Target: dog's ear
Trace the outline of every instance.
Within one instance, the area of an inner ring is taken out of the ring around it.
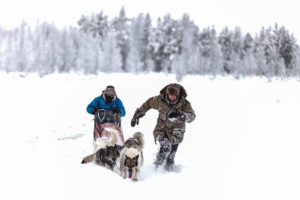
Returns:
[[[119,145],[117,145],[118,152],[119,150],[120,152],[123,148],[123,146]]]
[[[139,154],[134,158],[137,160],[138,160],[139,156]]]

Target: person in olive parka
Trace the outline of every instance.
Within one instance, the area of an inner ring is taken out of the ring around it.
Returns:
[[[164,168],[167,170],[172,170],[174,166],[174,160],[178,146],[183,141],[185,130],[185,122],[189,123],[193,121],[196,116],[194,111],[189,101],[186,100],[187,94],[184,88],[180,84],[174,83],[166,86],[161,90],[159,95],[149,98],[141,107],[136,110],[134,115],[131,121],[131,126],[135,127],[134,126],[139,123],[139,118],[143,117],[148,110],[152,108],[153,109],[158,110],[159,113],[156,126],[153,132],[155,143],[158,141],[160,145],[160,149],[156,156],[155,164],[156,168],[164,164],[165,162]]]

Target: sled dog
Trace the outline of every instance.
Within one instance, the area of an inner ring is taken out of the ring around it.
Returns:
[[[120,172],[124,179],[126,178],[130,178],[134,181],[137,181],[140,171],[140,169],[143,164],[144,159],[142,150],[144,146],[144,141],[142,133],[138,132],[136,132],[132,137],[125,141],[125,144],[123,149],[120,154]]]
[[[113,170],[116,164],[116,160],[119,156],[122,148],[121,146],[117,144],[118,140],[118,135],[117,137],[118,132],[117,130],[109,128],[105,129],[110,133],[111,137],[103,137],[97,138],[95,142],[94,143],[94,153],[85,157],[82,161],[82,164],[87,163],[94,161],[98,164],[107,168]]]

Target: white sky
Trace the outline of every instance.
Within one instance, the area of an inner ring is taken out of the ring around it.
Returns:
[[[249,1],[237,0],[168,0],[150,0],[146,1],[138,0],[55,0],[11,0],[7,1],[3,0],[0,7],[0,25],[7,28],[10,28],[20,24],[23,19],[30,24],[35,24],[37,20],[42,21],[54,22],[59,27],[71,25],[75,25],[82,14],[90,14],[94,12],[98,12],[102,10],[111,18],[119,14],[120,9],[124,4],[127,16],[131,17],[136,16],[141,12],[145,13],[150,12],[153,22],[160,16],[161,17],[168,12],[175,18],[180,18],[183,13],[189,13],[191,18],[201,27],[214,25],[218,31],[225,26],[232,28],[239,25],[242,29],[243,33],[249,32],[254,33],[259,31],[262,26],[266,27],[273,26],[277,21],[279,25],[284,26],[293,33],[298,40],[300,40],[300,29],[297,22],[300,17],[299,7],[296,0],[253,0]]]

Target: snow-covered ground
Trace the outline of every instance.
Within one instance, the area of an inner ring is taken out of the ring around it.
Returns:
[[[300,105],[300,82],[296,80],[269,80],[262,78],[247,78],[238,80],[228,77],[211,78],[198,76],[186,76],[181,83],[187,89],[188,97],[198,117],[193,123],[188,124],[184,141],[179,147],[175,162],[181,166],[181,172],[166,172],[162,170],[155,171],[152,163],[158,147],[154,144],[152,132],[156,122],[157,112],[151,109],[140,121],[140,125],[133,128],[130,125],[130,120],[136,108],[151,96],[157,95],[162,87],[171,82],[176,82],[175,77],[162,74],[100,74],[96,76],[88,76],[72,74],[51,75],[41,78],[36,75],[8,74],[0,73],[0,89],[1,93],[0,104],[0,148],[1,162],[0,179],[1,189],[0,198],[5,200],[14,199],[50,200],[101,199],[176,199],[251,200],[300,199],[300,127],[299,123]],[[125,180],[115,173],[94,164],[80,165],[82,158],[92,152],[93,117],[86,112],[86,106],[109,84],[113,84],[128,113],[123,119],[123,128],[125,139],[132,135],[136,130],[144,133],[146,142],[144,151],[145,161],[139,182]]]

